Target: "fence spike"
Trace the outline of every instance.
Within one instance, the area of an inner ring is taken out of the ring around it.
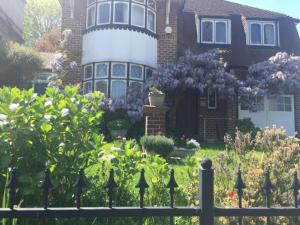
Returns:
[[[271,182],[270,176],[270,172],[271,171],[267,170],[263,184],[263,189],[266,195],[266,204],[267,208],[270,208],[271,206],[271,192],[273,188],[273,186]]]
[[[76,207],[79,209],[81,206],[81,196],[83,192],[83,189],[87,188],[87,183],[85,182],[85,178],[84,171],[85,170],[81,169],[80,170],[77,177],[75,182],[73,186],[73,187],[77,189],[76,198]]]
[[[298,175],[296,171],[295,171],[293,175],[291,186],[291,190],[293,190],[294,200],[294,207],[297,208],[298,208],[298,198],[300,186],[298,178]]]
[[[246,186],[243,181],[240,168],[239,168],[237,173],[237,177],[236,182],[234,188],[237,189],[238,200],[239,204],[239,208],[242,208],[242,204],[243,190],[244,188],[245,190]]]
[[[17,187],[18,189],[17,173],[17,169],[14,167],[11,172],[11,177],[8,181],[5,186],[8,190],[9,188],[9,201],[8,205],[11,210],[14,208],[15,199],[16,191]]]
[[[50,177],[50,172],[49,168],[46,168],[44,173],[45,173],[44,181],[42,182],[41,187],[43,190],[44,200],[43,204],[44,202],[44,209],[47,209],[48,207],[48,199],[50,191],[53,187]]]
[[[143,208],[144,206],[144,201],[145,189],[149,187],[149,186],[146,181],[145,176],[145,171],[146,170],[142,169],[140,174],[140,178],[137,185],[136,184],[136,188],[139,188],[140,189],[139,194],[140,192],[140,208]]]
[[[115,183],[114,174],[114,170],[112,169],[111,168],[109,178],[107,183],[105,187],[105,188],[109,189],[107,191],[109,198],[109,208],[112,208],[113,202],[113,192],[114,188],[117,188],[118,186],[116,182]]]
[[[168,188],[170,189],[169,194],[170,192],[170,207],[173,208],[174,206],[174,200],[175,188],[179,187],[178,186],[178,185],[175,179],[175,173],[173,168],[170,173],[170,177],[169,181],[167,185],[167,189]]]

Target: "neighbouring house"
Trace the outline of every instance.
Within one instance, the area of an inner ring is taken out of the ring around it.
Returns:
[[[300,44],[299,37],[296,27],[300,20],[278,13],[238,4],[223,0],[124,0],[120,1],[104,0],[60,0],[63,9],[62,30],[71,29],[72,33],[67,48],[71,54],[70,60],[82,59],[76,63],[82,64],[82,71],[75,73],[71,82],[83,81],[83,92],[102,91],[108,97],[114,98],[124,95],[130,85],[141,86],[156,67],[174,63],[188,49],[195,53],[202,53],[214,48],[226,49],[225,60],[228,64],[228,70],[238,77],[246,76],[248,67],[253,64],[267,59],[278,52],[283,51],[293,54],[300,55]],[[220,99],[217,93],[210,93],[206,95],[200,95],[195,91],[186,91],[180,100],[181,102],[172,123],[177,130],[189,136],[195,136],[202,140],[217,139],[222,139],[226,132],[233,133],[238,119],[251,118],[255,125],[262,128],[276,124],[285,128],[290,135],[300,130],[300,95],[284,95],[275,99],[263,98],[257,99],[260,109],[257,113],[251,112],[236,101]]]
[[[0,3],[0,38],[1,38],[7,41],[12,41],[22,43],[24,42],[23,37],[23,33],[24,13],[24,9],[26,2],[26,0],[1,0]]]

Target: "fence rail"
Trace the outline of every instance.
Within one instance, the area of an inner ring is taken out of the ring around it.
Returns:
[[[16,191],[18,187],[17,176],[17,169],[12,170],[10,179],[5,186],[9,189],[9,208],[4,208],[0,209],[0,218],[6,218],[10,219],[10,225],[13,218],[29,218],[36,219],[59,218],[85,218],[96,217],[100,218],[127,217],[170,217],[170,224],[174,225],[174,217],[182,216],[187,217],[200,217],[200,225],[214,225],[214,217],[239,217],[239,225],[243,224],[242,217],[267,217],[267,224],[270,224],[270,217],[274,216],[293,217],[295,225],[299,224],[298,219],[300,216],[300,209],[298,208],[299,182],[296,172],[292,179],[291,188],[294,198],[294,207],[289,207],[271,208],[271,195],[274,188],[271,182],[269,170],[266,172],[263,187],[265,197],[266,207],[243,208],[242,203],[243,191],[246,187],[242,179],[242,175],[240,170],[238,171],[235,186],[237,192],[239,208],[220,208],[214,206],[214,171],[212,168],[212,162],[208,159],[204,159],[201,164],[202,168],[199,171],[199,197],[200,203],[199,207],[174,207],[174,198],[175,190],[178,186],[175,179],[174,170],[171,171],[170,178],[166,188],[168,188],[170,197],[169,207],[144,207],[144,200],[145,190],[149,187],[145,178],[145,171],[141,170],[140,178],[136,186],[139,190],[140,198],[140,203],[139,207],[113,207],[113,192],[118,186],[114,178],[114,171],[111,169],[108,181],[106,186],[108,198],[108,207],[81,207],[81,196],[83,192],[87,187],[85,182],[83,169],[79,171],[78,177],[74,185],[76,192],[76,203],[75,207],[66,207],[62,208],[54,207],[48,207],[48,199],[50,191],[53,187],[51,182],[49,169],[45,169],[45,178],[41,186],[43,193],[43,208],[14,208]]]

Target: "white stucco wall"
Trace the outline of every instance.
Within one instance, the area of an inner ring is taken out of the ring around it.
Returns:
[[[83,47],[82,64],[86,64],[94,62],[107,61],[122,61],[136,63],[150,66],[156,68],[157,66],[157,39],[153,38],[146,34],[134,31],[126,30],[117,30],[110,29],[104,30],[94,31],[90,33],[84,35],[83,40]]]
[[[266,127],[273,127],[271,126],[275,125],[278,127],[283,127],[286,131],[288,135],[294,135],[295,133],[295,124],[294,103],[294,99],[292,95],[288,95],[293,98],[292,99],[292,111],[288,112],[280,111],[270,111],[269,108],[269,101],[267,97],[264,97],[264,110],[262,111],[255,112],[251,112],[248,110],[241,110],[241,108],[239,105],[239,119],[250,118],[256,127],[263,129]]]
[[[25,0],[0,0],[0,13],[2,17],[5,15],[12,21],[19,31],[20,32],[22,33],[23,29],[24,14]]]

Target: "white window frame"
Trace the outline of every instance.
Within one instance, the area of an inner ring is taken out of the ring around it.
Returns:
[[[255,96],[255,104],[258,105],[259,105],[258,102],[258,97],[262,97],[263,101],[263,105],[262,103],[263,108],[262,109],[258,109],[257,112],[261,112],[265,111],[267,107],[267,104],[266,97],[261,95],[259,96]],[[246,109],[242,109],[243,105],[241,104],[239,104],[239,107],[240,111],[250,111],[249,108],[249,107]],[[242,97],[244,96],[239,96]],[[246,97],[245,95],[244,97]]]
[[[217,92],[215,91],[211,91],[214,93],[215,99],[214,98],[215,102],[215,105],[214,106],[210,106],[210,93],[208,90],[207,95],[207,103],[208,109],[217,109]]]
[[[113,10],[113,23],[116,24],[129,24],[130,18],[129,12],[130,10],[130,6],[128,2],[120,1],[114,1]],[[128,10],[127,14],[128,12],[127,22],[116,22],[115,20],[116,14],[115,7],[116,9],[116,4],[121,4],[119,3],[126,4],[128,9]]]
[[[271,108],[271,101],[269,98],[269,105],[268,110],[272,112],[291,112],[289,113],[294,112],[294,96],[292,95],[280,95],[277,97],[283,97],[284,101],[283,103],[284,109],[283,111],[281,110],[273,110],[269,109]],[[286,110],[286,105],[285,98],[288,97],[291,99],[291,110],[289,111]],[[278,102],[276,102],[276,105],[278,105]]]
[[[143,0],[143,2],[141,2],[137,0],[131,0],[134,2],[141,4],[145,4],[146,2],[146,0]]]
[[[100,91],[96,89],[96,86],[97,82],[105,82],[106,84],[106,90],[104,94],[106,98],[107,96],[108,98],[108,84],[109,86],[108,81],[107,79],[98,79],[94,81],[94,90],[96,91]]]
[[[87,81],[84,81],[83,84],[83,92],[84,90],[84,85],[88,83],[90,83],[91,87],[91,92],[84,92],[84,94],[90,93],[93,92],[93,85],[91,80]]]
[[[95,3],[97,1],[95,0],[87,0],[87,6],[89,6]]]
[[[84,81],[86,81],[90,80],[94,78],[94,71],[93,64],[88,64],[90,65],[85,65],[84,68],[84,74],[83,79],[84,77]],[[87,67],[91,67],[92,69],[92,74],[91,78],[86,78],[86,69]]]
[[[152,9],[155,10],[156,10],[157,6],[157,2],[155,0],[151,0],[154,1],[155,5],[155,7],[154,8],[150,6],[148,2],[150,0],[147,0],[147,6]]]
[[[130,64],[129,73],[129,79],[136,80],[138,80],[143,81],[144,79],[144,70],[143,66],[142,66],[138,64]],[[140,78],[131,77],[131,74],[132,66],[136,66],[141,68],[142,70],[142,77]]]
[[[131,19],[130,17],[131,21],[131,25],[137,26],[138,27],[145,28],[146,21],[144,20],[146,19],[145,15],[146,11],[146,7],[143,5],[132,3],[131,6]],[[143,26],[138,25],[133,23],[133,6],[137,6],[141,8],[143,8]]]
[[[108,78],[109,72],[109,63],[107,62],[102,62],[100,63],[96,63],[95,66],[95,71],[94,75],[95,79],[99,79]],[[107,72],[106,76],[102,77],[97,77],[97,66],[101,64],[103,64],[107,65]]]
[[[127,89],[127,80],[125,79],[112,79],[110,83],[110,96],[112,99],[112,87],[114,82],[116,81],[125,83],[125,96],[124,96],[126,99]]]
[[[114,78],[123,79],[127,79],[128,76],[127,71],[127,63],[118,62],[115,62],[111,63],[111,77]],[[123,77],[118,76],[114,76],[113,71],[113,66],[116,65],[119,64],[125,65],[125,76]]]
[[[92,5],[91,5],[87,8],[86,15],[86,27],[87,29],[92,27],[95,26],[96,22],[95,19],[96,21],[97,15],[96,16],[97,12],[96,4]],[[92,25],[89,26],[88,24],[89,20],[89,13],[88,13],[91,8],[94,8],[95,11],[94,16],[94,20],[92,24]]]
[[[228,45],[226,44],[231,44],[231,20],[229,19],[218,19],[202,18],[199,24],[200,24],[200,38],[197,40],[199,40],[204,44],[223,44]],[[217,42],[216,39],[216,24],[219,22],[225,23],[226,27],[226,42]],[[205,22],[211,22],[213,27],[212,28],[212,41],[204,41],[203,38],[203,23]]]
[[[102,2],[97,4],[97,25],[103,25],[110,24],[111,22],[111,3],[110,1],[108,2]],[[109,4],[109,21],[104,23],[99,23],[100,12],[99,7],[102,5],[106,5],[104,4]]]
[[[276,33],[276,22],[270,21],[259,21],[251,20],[249,21],[248,22],[249,30],[248,35],[249,41],[249,45],[254,46],[269,46],[273,47],[278,45],[279,35],[279,30],[277,27],[278,31]],[[259,44],[252,43],[251,34],[252,30],[251,27],[253,24],[257,24],[260,25],[261,29],[261,43]],[[274,34],[274,44],[265,44],[264,36],[265,30],[265,25],[271,25],[273,26]]]
[[[156,18],[157,20],[156,16],[157,16],[155,11],[153,11],[153,10],[148,8],[147,11],[147,17],[146,26],[147,30],[152,31],[150,32],[156,33]],[[148,13],[149,11],[153,13],[154,15],[154,30],[150,29],[148,25]]]

